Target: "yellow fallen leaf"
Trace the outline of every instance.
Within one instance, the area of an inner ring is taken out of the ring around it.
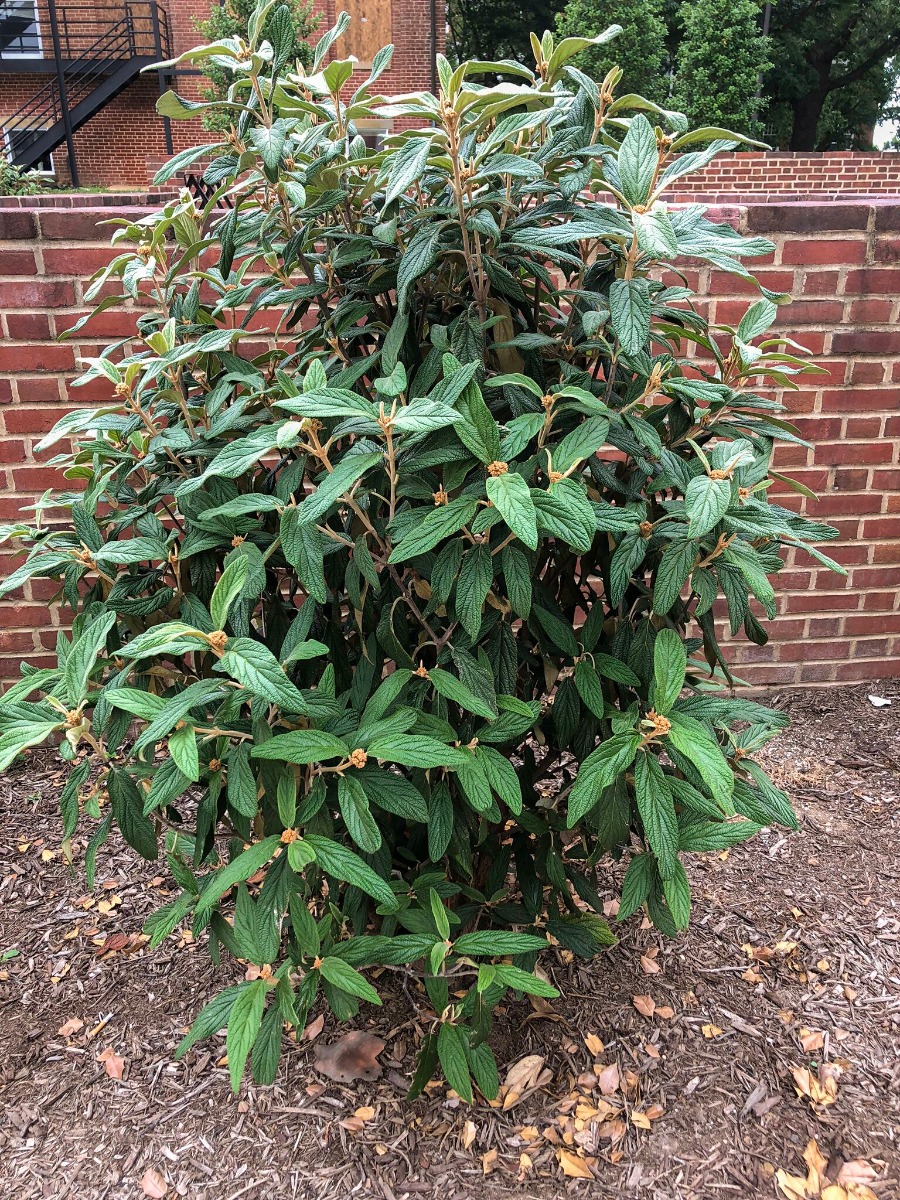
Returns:
[[[828,1164],[828,1160],[821,1152],[815,1139],[810,1139],[804,1151],[803,1157],[808,1169],[806,1189],[810,1196],[818,1195],[828,1182],[826,1174]]]
[[[533,1161],[528,1153],[522,1152],[520,1156],[519,1164],[521,1173],[526,1173],[533,1168]]]
[[[46,849],[41,851],[40,857],[43,862],[47,863],[51,861],[55,858],[55,853],[48,849]]]
[[[565,1150],[559,1150],[557,1154],[558,1160],[565,1176],[571,1178],[595,1179],[595,1178],[586,1160],[575,1155]]]
[[[371,1121],[375,1114],[374,1108],[370,1106],[363,1106],[354,1111],[354,1116],[364,1122]]]
[[[643,1112],[636,1110],[632,1110],[630,1117],[631,1123],[640,1128],[647,1130],[651,1129],[651,1123],[649,1117]]]
[[[782,1169],[778,1169],[775,1176],[779,1190],[789,1200],[806,1200],[806,1180],[802,1177],[790,1175]]]
[[[495,1149],[491,1149],[484,1154],[481,1159],[483,1172],[484,1175],[488,1175],[496,1168],[498,1159],[498,1151]]]
[[[723,1034],[723,1029],[715,1024],[710,1023],[702,1025],[701,1030],[704,1038],[711,1039],[717,1038]]]
[[[518,1131],[518,1135],[523,1141],[528,1142],[536,1140],[540,1135],[539,1130],[534,1126],[526,1126]]]
[[[587,1034],[584,1039],[585,1045],[589,1052],[595,1057],[603,1053],[605,1047],[601,1039],[595,1034]]]
[[[467,1150],[472,1146],[477,1134],[477,1130],[473,1121],[467,1120],[463,1125],[462,1140],[463,1148]]]

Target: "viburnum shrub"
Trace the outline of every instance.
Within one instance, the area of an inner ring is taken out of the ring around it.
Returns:
[[[44,445],[70,440],[73,451],[56,459],[74,488],[42,498],[34,527],[7,530],[32,548],[3,591],[40,577],[60,580],[59,603],[74,611],[71,636],[59,634],[57,668],[28,668],[2,700],[2,766],[25,748],[56,737],[71,769],[61,797],[65,846],[88,823],[87,874],[113,826],[148,860],[163,850],[180,893],[147,921],[152,948],[181,924],[245,965],[201,1013],[180,1051],[226,1026],[228,1063],[237,1088],[249,1054],[257,1081],[275,1078],[284,1023],[299,1031],[320,995],[341,1022],[380,1000],[366,967],[396,969],[422,982],[425,1033],[412,1095],[440,1068],[460,1097],[496,1094],[497,1070],[487,1042],[493,1011],[507,993],[552,997],[553,946],[588,957],[614,942],[597,888],[600,860],[625,859],[619,922],[643,907],[665,935],[687,926],[691,898],[681,855],[732,847],[772,822],[796,826],[789,803],[752,757],[785,722],[781,714],[734,694],[713,616],[722,595],[732,631],[765,642],[758,614],[775,615],[772,577],[788,552],[826,538],[835,532],[768,500],[773,440],[798,440],[756,383],[787,387],[805,366],[781,337],[766,338],[779,298],[763,293],[735,328],[708,326],[672,262],[686,260],[753,279],[741,262],[772,247],[707,219],[700,205],[667,210],[659,194],[738,140],[631,95],[615,98],[616,71],[599,86],[567,63],[589,40],[534,39],[536,66],[438,60],[439,91],[385,100],[372,91],[391,49],[378,54],[370,78],[348,96],[353,61],[326,61],[341,24],[322,39],[309,72],[288,68],[278,34],[287,17],[257,9],[249,35],[190,52],[233,70],[224,140],[175,156],[160,180],[202,155],[216,194],[202,210],[188,194],[115,231],[116,256],[93,287],[140,301],[136,338],[89,360],[80,382],[109,381],[110,402],[63,417]],[[371,150],[356,130],[371,119],[410,118],[416,123]],[[167,96],[163,111],[193,115],[196,106]],[[275,44],[258,40],[264,14]]]

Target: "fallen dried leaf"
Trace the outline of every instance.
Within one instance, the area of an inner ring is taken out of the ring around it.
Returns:
[[[300,1039],[301,1042],[312,1042],[320,1035],[324,1027],[325,1019],[323,1014],[321,1014],[308,1024],[304,1029]]]
[[[588,1160],[579,1157],[565,1150],[559,1150],[556,1155],[565,1176],[571,1178],[595,1179],[595,1177],[588,1164]]]
[[[78,1032],[84,1028],[84,1022],[75,1016],[67,1020],[57,1031],[60,1036],[67,1038]]]
[[[595,1034],[587,1034],[584,1039],[585,1045],[589,1052],[595,1057],[603,1053],[605,1047],[601,1039]]]
[[[640,958],[640,963],[644,972],[648,974],[656,974],[660,972],[661,968],[653,959],[646,955],[642,955]]]
[[[463,1148],[467,1150],[471,1147],[475,1140],[477,1134],[477,1130],[473,1121],[467,1120],[464,1124],[463,1129],[462,1140]]]
[[[369,1106],[363,1106],[354,1111],[354,1116],[361,1121],[367,1122],[373,1119],[375,1115],[375,1111],[373,1107]]]
[[[124,1058],[116,1054],[112,1047],[108,1047],[97,1055],[97,1061],[102,1062],[107,1075],[111,1078],[118,1080],[123,1078],[125,1062]]]
[[[651,996],[643,994],[641,995],[636,995],[632,997],[632,1003],[639,1013],[648,1018],[652,1017],[656,1009],[655,1002]]]
[[[168,1186],[162,1175],[153,1168],[148,1168],[141,1177],[140,1185],[143,1195],[153,1200],[164,1200],[168,1190]]]
[[[498,1161],[498,1152],[495,1148],[486,1152],[481,1159],[483,1174],[488,1175],[496,1168]]]
[[[713,1039],[720,1036],[724,1033],[723,1029],[716,1025],[711,1023],[702,1025],[701,1031],[705,1039]]]
[[[824,1046],[824,1035],[821,1031],[817,1031],[801,1028],[799,1032],[799,1037],[800,1043],[804,1051],[808,1053],[819,1050]]]
[[[778,1187],[787,1200],[806,1200],[806,1180],[802,1177],[790,1175],[779,1168],[775,1176]]]
[[[362,1031],[351,1031],[332,1043],[316,1045],[314,1051],[314,1064],[316,1070],[337,1082],[349,1083],[361,1080],[372,1081],[380,1077],[383,1069],[376,1057],[385,1049],[385,1042],[380,1038]]]
[[[672,1019],[675,1015],[674,1009],[667,1005],[662,1006],[656,1006],[655,1015],[662,1019],[667,1020]]]
[[[602,1095],[607,1096],[612,1095],[618,1091],[620,1084],[620,1080],[618,1067],[616,1063],[612,1063],[597,1073],[597,1085]]]

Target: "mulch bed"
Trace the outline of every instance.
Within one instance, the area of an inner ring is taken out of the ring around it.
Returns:
[[[0,779],[0,954],[14,946],[19,954],[0,964],[0,1196],[110,1200],[165,1194],[200,1200],[373,1197],[386,1200],[631,1195],[663,1200],[786,1195],[775,1173],[808,1176],[802,1153],[814,1138],[829,1180],[875,1178],[869,1185],[880,1200],[900,1197],[900,679],[862,687],[777,693],[768,699],[792,713],[792,728],[767,753],[768,766],[793,798],[802,822],[800,835],[774,829],[723,855],[694,856],[689,866],[695,907],[690,931],[669,942],[633,917],[618,946],[588,965],[545,954],[545,969],[564,994],[558,1001],[512,1004],[499,1018],[493,1043],[510,1086],[498,1106],[465,1107],[438,1082],[414,1105],[404,1099],[428,1005],[393,972],[381,976],[382,1010],[363,1006],[357,1025],[384,1038],[383,1076],[376,1084],[338,1085],[315,1073],[311,1042],[287,1043],[276,1085],[230,1093],[222,1037],[199,1045],[177,1064],[172,1050],[205,1000],[241,975],[239,964],[211,965],[204,947],[177,933],[149,954],[138,936],[145,915],[163,902],[171,885],[162,866],[141,862],[116,839],[101,852],[94,896],[86,896],[79,851],[71,871],[60,856],[57,799],[62,776],[58,761],[42,754]],[[327,1016],[319,1040],[338,1035]],[[893,700],[890,706],[873,707],[869,694]],[[617,867],[603,895],[616,895]]]

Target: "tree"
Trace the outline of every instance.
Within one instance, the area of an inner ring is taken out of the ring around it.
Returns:
[[[767,66],[767,39],[760,34],[760,6],[756,0],[697,0],[681,7],[683,32],[677,52],[674,106],[685,112],[693,124],[716,126],[750,131],[754,135],[761,133],[762,128],[756,114],[762,105],[758,96],[761,73]]]
[[[533,29],[539,34],[553,26],[554,19],[564,0],[449,0],[447,7],[448,37],[448,52],[454,61],[511,59],[524,63],[532,61],[530,34]]]
[[[620,87],[623,91],[640,94],[658,103],[666,102],[670,89],[666,43],[667,27],[664,18],[664,0],[613,0],[605,4],[597,0],[568,0],[566,6],[556,19],[557,34],[566,37],[579,36],[592,37],[610,25],[619,24],[623,31],[611,42],[584,50],[575,60],[576,65],[597,80],[602,80],[613,66],[618,66],[624,71]]]
[[[256,6],[254,0],[226,0],[220,4],[213,3],[208,18],[195,22],[198,30],[210,43],[232,37],[249,38],[249,22]],[[314,0],[289,0],[279,9],[286,9],[293,29],[293,39],[285,51],[289,61],[298,61],[307,67],[313,58],[309,41],[321,22]],[[196,64],[209,81],[209,86],[201,90],[205,100],[217,100],[223,97],[233,80],[232,70],[221,63],[212,64],[205,57]],[[203,125],[209,129],[227,128],[230,123],[230,116],[226,111],[210,110],[202,114]],[[263,22],[262,37],[272,41],[273,11]]]
[[[842,127],[841,144],[859,142],[859,125],[874,126],[891,97],[893,76],[886,63],[900,48],[900,7],[895,0],[780,0],[771,8],[771,67],[763,81],[776,125],[783,127],[785,143],[793,150],[813,150],[827,147]],[[828,118],[829,112],[845,115],[836,127]]]

